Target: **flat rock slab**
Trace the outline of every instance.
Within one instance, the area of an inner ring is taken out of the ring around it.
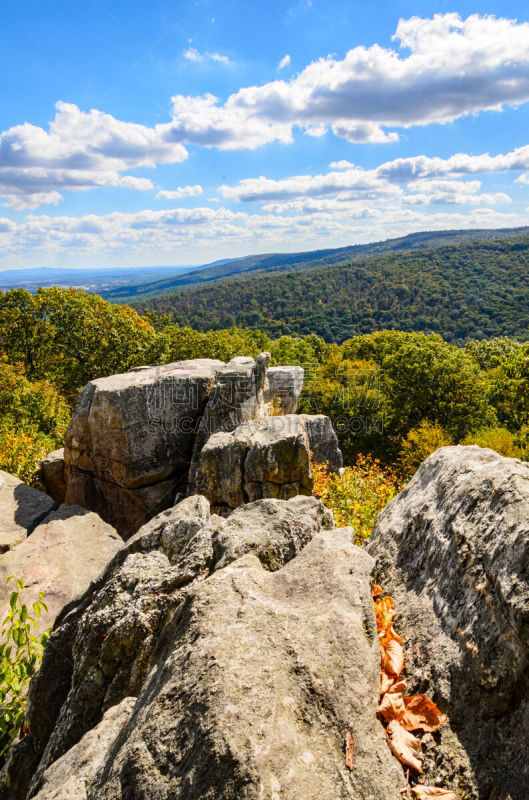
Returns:
[[[29,606],[38,599],[38,592],[43,592],[49,613],[39,618],[37,631],[41,632],[51,625],[62,608],[75,597],[85,591],[123,544],[115,530],[105,523],[94,513],[77,506],[62,505],[58,510],[51,512],[32,534],[14,549],[0,557],[0,619],[3,619],[9,607],[9,597],[13,587],[5,582],[8,576],[13,575],[25,583],[24,599]]]
[[[0,471],[0,554],[5,553],[22,542],[55,506],[53,499],[46,494],[34,488],[30,487],[14,476],[4,471]]]

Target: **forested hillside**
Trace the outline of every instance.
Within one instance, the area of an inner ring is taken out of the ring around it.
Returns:
[[[150,299],[182,290],[240,277],[249,277],[303,270],[342,264],[376,254],[389,254],[477,241],[499,240],[529,234],[529,228],[500,229],[423,231],[396,238],[365,244],[323,250],[283,253],[271,253],[223,260],[165,279],[124,286],[98,292],[106,299],[112,302],[127,303]]]
[[[462,344],[468,339],[506,335],[527,338],[529,325],[529,234],[405,252],[371,256],[345,264],[268,276],[239,277],[216,285],[155,298],[137,306],[140,312],[150,311],[170,315],[172,321],[204,331],[225,328],[235,325],[261,330],[272,336],[315,333],[330,342],[342,342],[353,336],[382,329],[394,329],[440,333],[447,341]]]

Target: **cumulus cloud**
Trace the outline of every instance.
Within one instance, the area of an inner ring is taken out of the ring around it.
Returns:
[[[289,141],[288,131],[296,126],[310,133],[329,127],[335,135],[353,142],[389,142],[398,139],[398,131],[388,129],[449,122],[466,115],[487,110],[500,110],[504,105],[525,103],[529,98],[529,23],[475,14],[464,20],[456,13],[446,13],[427,19],[416,17],[400,21],[393,38],[400,46],[390,49],[375,45],[351,49],[342,60],[332,57],[322,58],[310,64],[298,75],[288,81],[278,80],[262,85],[242,88],[220,104],[217,98],[208,96],[207,106],[197,104],[197,98],[174,98],[174,123],[180,141],[194,141],[198,127],[201,145],[229,148],[258,146],[269,141]],[[252,138],[240,137],[231,122],[235,119],[255,126]],[[198,125],[198,119],[205,111],[211,125]],[[224,136],[219,140],[215,135],[215,123],[224,128]]]
[[[197,185],[192,185],[180,187],[174,190],[161,190],[156,194],[156,198],[168,200],[178,199],[184,197],[192,197],[201,195],[203,192],[201,185],[195,184]]]
[[[379,195],[388,197],[395,194],[398,186],[407,186],[410,191],[408,204],[445,203],[486,203],[509,202],[510,198],[505,193],[479,194],[480,181],[447,181],[451,177],[463,178],[468,175],[513,172],[523,172],[516,181],[525,184],[529,182],[529,146],[523,146],[505,154],[491,156],[490,154],[474,155],[459,153],[447,158],[431,157],[423,155],[394,159],[368,171],[345,160],[331,163],[332,171],[325,174],[313,175],[298,175],[278,180],[269,179],[263,176],[245,179],[234,186],[222,185],[218,190],[221,195],[232,200],[251,202],[287,201],[297,197],[302,198],[349,193],[347,197],[364,195],[373,197]]]
[[[279,61],[278,65],[278,69],[282,69],[290,65],[291,61],[291,57],[288,53]]]
[[[182,145],[167,138],[168,124],[149,127],[120,120],[96,110],[84,113],[76,105],[59,102],[56,106],[56,114],[47,131],[42,128],[27,123],[15,126],[0,134],[0,195],[6,199],[8,205],[17,208],[33,208],[43,204],[55,204],[61,199],[60,190],[77,190],[108,186],[119,186],[135,190],[153,189],[153,184],[149,179],[120,174],[124,171],[140,167],[153,167],[158,163],[182,162],[187,156],[187,150]]]

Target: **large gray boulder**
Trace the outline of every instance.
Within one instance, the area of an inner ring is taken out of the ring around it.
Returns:
[[[49,513],[55,506],[53,499],[46,494],[34,488],[30,487],[14,476],[4,471],[0,471],[0,554],[5,553],[22,542]]]
[[[48,454],[40,463],[40,479],[45,489],[46,493],[50,495],[58,507],[65,502],[66,494],[66,478],[64,454],[64,448],[61,448]]]
[[[42,667],[30,687],[27,716],[28,734],[15,746],[0,777],[0,798],[12,800],[72,800],[253,800],[351,798],[358,800],[399,800],[403,772],[388,750],[376,714],[379,678],[379,651],[370,592],[373,559],[353,545],[351,529],[333,530],[330,515],[315,498],[258,501],[235,511],[227,521],[209,514],[207,500],[194,495],[161,514],[130,539],[84,596],[62,611],[45,651]],[[356,744],[352,772],[345,767],[344,745],[348,732]]]
[[[304,374],[303,368],[296,366],[278,366],[269,368],[267,375],[268,383],[264,393],[264,400],[267,405],[273,402],[279,403],[279,407],[282,414],[295,414],[303,386]]]
[[[377,561],[377,581],[394,597],[399,610],[398,629],[405,639],[407,673],[411,680],[410,692],[427,692],[449,717],[449,723],[439,733],[441,744],[434,759],[426,757],[426,774],[457,786],[464,797],[485,800],[527,800],[529,790],[529,464],[501,457],[492,450],[462,446],[442,448],[428,458],[407,486],[379,515],[367,550]]]
[[[22,580],[25,588],[23,597],[28,604],[38,600],[38,592],[44,592],[48,613],[38,620],[37,631],[41,632],[50,626],[64,606],[78,595],[83,593],[121,547],[123,542],[114,529],[102,520],[94,513],[77,506],[62,505],[59,509],[50,513],[29,537],[12,550],[0,557],[0,619],[3,619],[9,608],[9,596],[14,587],[5,580],[11,575]]]
[[[92,381],[83,390],[66,435],[64,454],[67,486],[66,501],[96,511],[126,539],[160,511],[171,506],[193,478],[197,455],[215,431],[228,431],[265,413],[264,393],[267,386],[268,353],[261,353],[256,360],[244,357],[235,358],[226,365],[221,361],[200,359],[153,367],[138,368],[128,373]]]
[[[343,463],[337,440],[329,419],[322,415],[287,415],[264,417],[238,427],[230,433],[218,432],[211,436],[196,457],[194,484],[189,489],[208,498],[215,513],[225,515],[244,503],[267,497],[286,499],[299,495],[311,495],[313,486],[311,467],[311,452],[315,451],[318,456],[327,461],[337,470]]]
[[[126,538],[157,513],[172,504],[177,490],[185,485],[198,425],[208,399],[215,377],[224,363],[206,358],[154,367],[139,368],[123,375],[117,375],[92,381],[83,389],[66,435],[64,452],[67,474],[66,502],[79,505],[97,512]]]

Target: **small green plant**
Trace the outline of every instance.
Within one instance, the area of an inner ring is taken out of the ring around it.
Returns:
[[[0,636],[0,757],[6,753],[22,730],[29,682],[40,666],[44,647],[49,635],[51,627],[38,636],[34,634],[41,611],[48,612],[42,592],[38,593],[39,599],[29,608],[22,602],[23,582],[10,575],[6,583],[13,581],[16,588],[11,592],[8,612],[3,621]]]

